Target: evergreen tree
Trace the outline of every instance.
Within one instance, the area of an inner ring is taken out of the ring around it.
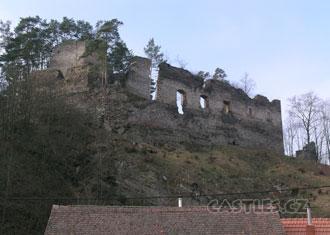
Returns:
[[[88,22],[80,20],[78,20],[76,24],[76,36],[81,40],[89,40],[93,38],[93,26]]]
[[[101,39],[105,41],[107,46],[108,68],[111,73],[122,73],[127,71],[130,59],[132,58],[133,54],[127,47],[120,37],[119,31],[119,27],[124,24],[122,22],[116,19],[113,19],[109,21],[98,21],[96,25],[97,30],[96,37]]]
[[[224,80],[227,76],[227,75],[224,70],[220,68],[216,68],[214,73],[212,77],[212,79],[219,80]]]
[[[197,73],[197,77],[198,76],[204,79],[205,80],[209,79],[210,77],[210,73],[208,72],[200,71]]]
[[[85,40],[93,45],[101,43],[98,48],[104,50],[103,42],[105,42],[107,52],[102,59],[104,60],[104,81],[107,77],[106,67],[112,73],[122,73],[126,72],[132,53],[120,37],[119,30],[119,26],[123,24],[120,20],[114,19],[107,21],[98,21],[95,30],[90,23],[80,20],[76,21],[65,16],[62,21],[52,20],[49,21],[41,19],[38,15],[34,17],[29,17],[21,18],[16,27],[11,30],[10,23],[0,21],[0,71],[1,83],[4,84],[5,79],[9,84],[12,77],[9,71],[13,71],[14,66],[17,75],[14,79],[19,79],[28,78],[28,74],[34,70],[38,70],[47,68],[54,47],[67,40]],[[96,40],[98,43],[91,42]]]
[[[129,50],[124,42],[120,40],[115,43],[111,48],[111,50],[109,54],[109,62],[110,70],[115,73],[125,73],[127,70],[129,65],[129,61],[130,61],[133,55],[133,53]]]
[[[67,40],[78,39],[77,28],[76,21],[75,23],[74,19],[70,19],[66,17],[63,17],[63,19],[59,26],[60,32],[61,37],[62,41]]]
[[[160,63],[164,62],[164,55],[161,51],[161,46],[155,44],[155,42],[153,38],[151,38],[148,43],[144,49],[144,51],[148,58],[151,59],[152,63],[152,67],[157,67]]]
[[[96,31],[97,29],[96,38],[98,38],[103,39],[107,44],[109,49],[117,42],[121,40],[120,37],[119,31],[119,27],[124,24],[122,22],[116,19],[113,19],[109,21],[98,21],[96,24]]]

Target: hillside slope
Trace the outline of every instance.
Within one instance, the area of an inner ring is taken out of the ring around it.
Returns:
[[[298,198],[307,198],[311,200],[314,216],[330,216],[330,189],[293,191],[280,192],[281,189],[314,186],[328,185],[330,181],[330,168],[310,162],[298,160],[277,155],[271,152],[257,149],[245,149],[239,146],[213,146],[190,144],[183,132],[175,132],[149,126],[135,125],[131,118],[137,111],[154,104],[127,93],[122,85],[118,84],[109,89],[72,94],[68,96],[54,96],[39,90],[33,92],[29,104],[25,98],[16,99],[15,106],[1,105],[1,111],[8,113],[14,106],[16,115],[0,125],[8,133],[1,136],[0,157],[1,234],[42,234],[46,224],[52,204],[168,205],[175,206],[178,194],[184,196],[183,205],[205,205],[214,197],[210,196],[199,196],[218,193],[280,190],[275,193],[228,195],[227,199],[248,198],[273,198],[277,199]],[[28,118],[22,116],[24,110],[30,110]],[[172,118],[182,118],[176,113]],[[2,105],[6,101],[4,96]]]

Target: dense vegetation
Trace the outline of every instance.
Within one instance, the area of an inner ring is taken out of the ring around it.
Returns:
[[[31,17],[21,18],[16,27],[12,28],[10,22],[4,22],[0,21],[0,55],[1,77],[0,81],[10,83],[13,79],[17,79],[21,80],[28,76],[31,71],[47,68],[53,48],[65,41],[70,40],[104,41],[107,51],[108,65],[109,73],[123,72],[127,67],[128,61],[132,54],[128,49],[125,43],[120,37],[119,32],[119,28],[123,23],[115,19],[107,21],[98,21],[95,27],[85,21],[79,20],[77,21],[64,17],[62,21],[52,20],[48,21],[37,17]]]
[[[50,205],[56,203],[52,198],[77,198],[77,191],[86,197],[99,196],[92,193],[99,187],[92,182],[95,166],[92,156],[97,152],[94,147],[97,129],[95,123],[94,117],[70,105],[62,94],[56,93],[55,84],[48,83],[43,89],[30,79],[31,72],[47,68],[49,63],[52,50],[59,44],[68,40],[88,40],[87,54],[103,45],[108,53],[105,57],[109,74],[125,72],[129,59],[132,55],[121,38],[118,31],[122,23],[116,19],[105,21],[98,21],[95,27],[86,21],[75,20],[64,17],[62,21],[53,20],[47,21],[37,16],[21,18],[16,27],[12,28],[10,22],[0,22],[0,152],[0,234],[34,234],[43,232],[49,213]],[[114,183],[110,175],[108,179],[110,189]]]
[[[15,86],[11,84],[1,97],[0,113],[1,113],[0,132],[0,180],[1,234],[13,234],[22,233],[24,228],[28,234],[34,234],[42,231],[47,217],[48,205],[32,198],[65,197],[73,197],[72,187],[77,187],[90,176],[93,165],[90,150],[89,144],[93,139],[88,123],[92,123],[91,118],[74,109],[55,94],[51,92],[51,86],[48,90],[37,91],[27,83],[22,83]]]

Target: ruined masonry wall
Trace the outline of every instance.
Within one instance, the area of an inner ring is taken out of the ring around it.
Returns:
[[[56,47],[53,51],[48,70],[55,70],[59,71],[63,75],[64,81],[63,88],[69,93],[82,92],[87,91],[92,88],[99,87],[103,84],[105,84],[104,73],[105,69],[104,62],[97,53],[98,52],[93,52],[86,54],[86,50],[88,46],[87,41],[76,41],[70,40],[64,42]]]
[[[214,80],[209,80],[204,83],[203,79],[183,69],[174,67],[166,63],[160,64],[159,71],[156,102],[150,102],[151,68],[151,60],[141,57],[134,57],[131,61],[125,84],[129,92],[146,99],[146,106],[130,114],[127,124],[139,125],[143,128],[148,127],[154,131],[159,131],[163,134],[150,136],[150,142],[171,142],[207,145],[223,145],[230,144],[261,149],[270,149],[283,155],[283,139],[281,115],[281,105],[279,100],[269,101],[266,97],[258,95],[252,99],[240,89],[235,88],[228,83]],[[56,48],[53,53],[48,72],[57,71],[56,78],[64,76],[63,83],[63,89],[70,93],[85,91],[99,79],[100,75],[96,73],[91,73],[93,66],[88,66],[101,64],[96,54],[85,57],[86,43],[78,41],[68,41]],[[185,98],[183,115],[178,114],[176,104],[176,95],[177,91],[183,92]],[[200,106],[200,96],[205,97],[207,105],[204,109]],[[148,136],[142,136],[146,141]]]
[[[136,122],[143,125],[152,125],[161,128],[168,126],[175,131],[179,130],[183,125],[189,125],[190,121],[194,124],[182,130],[187,136],[205,136],[204,142],[212,144],[236,144],[241,146],[265,149],[271,149],[281,154],[284,152],[283,147],[282,118],[281,120],[281,105],[279,100],[273,100],[271,103],[266,97],[259,95],[252,99],[241,90],[233,87],[229,84],[224,82],[213,80],[209,80],[205,82],[199,77],[190,73],[189,71],[164,63],[159,66],[159,71],[156,101],[169,106],[175,114],[167,114],[168,111],[157,111],[157,113],[166,112],[161,115],[162,117],[151,120],[147,111],[145,114],[139,114],[139,118],[136,118]],[[146,59],[140,57],[134,61],[134,65],[128,74],[128,88],[131,92],[149,99],[150,75],[146,72],[150,70],[150,60],[148,64]],[[177,91],[183,92],[185,97],[184,106],[184,115],[177,114],[176,109],[176,95]],[[200,99],[201,95],[205,98],[208,106],[204,109],[200,106]],[[229,103],[229,113],[225,112],[225,103]],[[185,124],[178,121],[178,118],[183,118]],[[177,115],[177,118],[173,119],[172,115]],[[186,137],[181,136],[181,141]],[[188,120],[188,116],[194,118]],[[171,117],[170,120],[162,120]],[[197,141],[203,143],[201,139]],[[152,117],[157,116],[154,113]]]
[[[157,96],[156,100],[165,103],[176,106],[176,92],[179,90],[184,91],[185,95],[185,100],[186,100],[185,104],[186,108],[191,109],[199,109],[199,96],[198,91],[203,84],[203,80],[196,76],[194,76],[186,70],[180,69],[175,68],[167,64],[164,63],[159,66],[159,73],[157,87]],[[192,102],[192,100],[198,100],[198,102]]]
[[[213,80],[209,80],[204,83],[200,78],[182,69],[173,67],[167,64],[161,64],[160,67],[157,88],[158,90],[157,101],[176,106],[176,92],[180,90],[184,92],[185,96],[185,109],[187,110],[192,109],[196,111],[207,112],[217,115],[223,115],[225,106],[224,102],[229,102],[229,107],[230,113],[241,119],[256,120],[262,122],[270,123],[278,127],[282,127],[280,100],[275,100],[271,102],[265,97],[259,95],[252,99],[249,97],[240,89],[235,88],[224,82]],[[202,109],[200,105],[200,96],[206,97],[207,107],[206,109]]]
[[[69,68],[70,69],[74,67],[75,67],[84,65],[85,61],[82,57],[85,51],[86,47],[85,42],[83,41],[68,41],[61,44],[54,49],[52,57],[50,61],[49,69],[56,69],[61,71],[65,79]]]
[[[134,57],[131,62],[127,79],[126,85],[129,90],[133,93],[144,98],[149,99],[150,99],[150,95],[151,75],[151,61],[148,59],[140,57]]]

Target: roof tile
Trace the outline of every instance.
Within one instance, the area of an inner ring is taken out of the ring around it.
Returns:
[[[238,235],[247,234],[252,235],[265,234],[266,230],[268,235],[284,235],[284,231],[278,213],[274,212],[268,212],[232,213],[228,212],[224,213],[212,213],[208,211],[206,207],[122,207],[100,206],[53,206],[45,233],[46,235],[63,234],[156,234],[215,234]]]

